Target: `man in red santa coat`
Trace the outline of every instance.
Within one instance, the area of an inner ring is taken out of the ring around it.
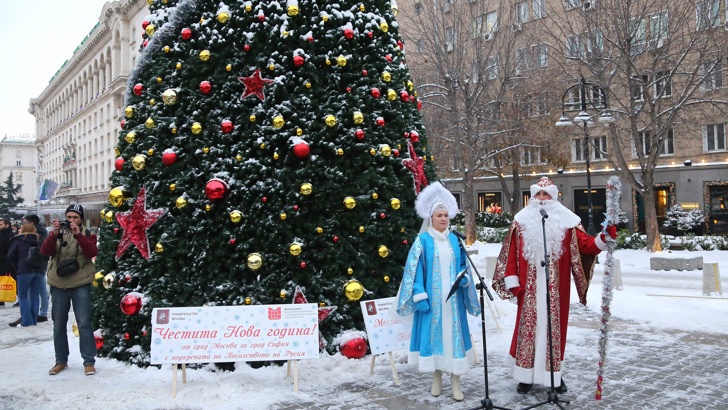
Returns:
[[[558,189],[549,178],[544,177],[530,187],[531,198],[527,206],[515,215],[498,258],[493,279],[493,288],[502,299],[517,298],[518,310],[509,358],[514,370],[514,379],[519,382],[517,392],[525,395],[534,384],[551,386],[546,303],[546,272],[541,263],[544,259],[544,244],[541,209],[549,216],[545,219],[546,237],[546,246],[549,256],[549,270],[548,287],[550,303],[554,358],[554,385],[558,394],[568,391],[562,379],[562,370],[567,331],[571,289],[570,276],[574,279],[580,302],[585,305],[587,292],[592,276],[596,255],[606,248],[604,232],[594,237],[586,233],[578,216],[558,202]],[[616,238],[616,227],[610,226],[605,230],[612,238]]]

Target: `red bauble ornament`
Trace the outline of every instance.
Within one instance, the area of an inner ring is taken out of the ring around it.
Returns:
[[[378,117],[376,121],[379,126],[384,126],[385,124],[385,122],[383,118],[382,117]]]
[[[333,240],[334,243],[338,243],[339,242],[339,238],[338,236],[334,236],[332,240]]]
[[[263,22],[265,20],[265,16],[263,12],[262,13],[262,9],[258,15],[258,17],[259,21]]]
[[[130,275],[126,275],[125,277],[125,281],[128,282],[131,280],[131,276]]]
[[[199,86],[200,91],[204,94],[209,94],[211,91],[212,87],[210,82],[208,81],[202,81]]]
[[[143,30],[147,29],[146,28],[150,23],[150,22],[145,20],[144,22],[143,20],[141,27],[142,25]]]
[[[122,171],[124,162],[124,159],[120,157],[121,158],[117,158],[115,162],[115,169],[118,171]]]
[[[294,211],[298,211],[299,210],[299,206],[298,205],[294,205],[293,208]]]
[[[124,129],[126,124],[125,118],[124,120],[123,118],[120,122],[120,125],[122,129]]]
[[[400,94],[401,100],[405,102],[407,102],[409,98],[409,93],[408,95],[407,91],[402,91]]]
[[[418,132],[414,131],[413,130],[410,134],[410,137],[413,143],[414,141],[415,143],[419,141],[419,136]]]
[[[360,140],[364,139],[365,135],[365,133],[363,130],[359,129],[358,128],[355,132],[355,135],[356,139]]]
[[[408,240],[406,239],[402,241],[402,244],[406,246],[407,244],[408,246]]]
[[[345,38],[350,39],[352,39],[354,36],[354,32],[352,29],[346,28],[348,29],[344,29],[344,34]]]
[[[410,136],[409,132],[406,132],[406,130],[403,134],[404,138],[409,138]]]
[[[162,157],[162,161],[164,165],[169,166],[170,166],[176,162],[177,158],[177,154],[171,149],[167,149],[163,152]]]
[[[299,267],[303,269],[306,268],[307,265],[305,261],[301,261],[303,262],[300,262]]]
[[[304,159],[308,156],[310,152],[310,148],[308,144],[305,142],[300,142],[296,144],[295,144],[292,150],[294,155],[298,158],[300,159]]]
[[[396,157],[398,157],[400,155],[399,150],[395,149],[393,150],[392,151],[393,155]]]
[[[386,214],[384,213],[380,213],[380,219],[384,219],[386,218]]]
[[[267,197],[264,196],[262,199],[263,204],[264,203],[267,203],[267,199],[268,201]]]
[[[116,226],[113,230],[114,233],[117,234],[118,234],[119,230],[118,226],[117,228]]]
[[[350,93],[352,90],[352,88],[351,87],[347,87],[346,91],[348,92],[346,93]]]
[[[305,58],[301,55],[297,55],[293,57],[293,60],[294,66],[299,67],[300,67],[304,64],[305,60]]]
[[[312,36],[308,36],[310,37],[307,37],[307,41],[312,42],[314,41],[314,38]]]
[[[143,47],[146,48],[148,44],[148,40],[145,40],[143,43]]]
[[[141,310],[143,302],[140,294],[136,293],[130,293],[123,296],[120,303],[120,307],[123,313],[128,316],[132,316],[137,314]]]
[[[205,194],[208,199],[212,201],[218,201],[224,197],[228,190],[228,185],[222,180],[217,178],[213,178],[207,182],[205,189]]]
[[[123,335],[124,339],[128,341],[128,339],[129,341],[131,337],[129,333],[128,332]]]
[[[365,356],[367,351],[367,344],[366,340],[362,337],[356,337],[342,344],[339,349],[343,356],[352,359],[357,359],[361,358]]]
[[[422,102],[418,100],[417,102],[417,106],[418,110],[421,110],[422,108]]]
[[[231,245],[235,245],[236,241],[236,239],[235,238],[231,238],[229,241],[229,242]]]
[[[183,28],[181,31],[181,36],[183,40],[188,40],[191,38],[192,34],[192,30],[188,28]]]
[[[138,83],[134,85],[133,90],[134,94],[138,96],[141,96],[142,93],[144,88],[142,84],[140,83]]]
[[[363,76],[367,76],[368,75],[368,71],[366,70],[362,70],[362,74]]]
[[[250,45],[246,44],[244,46],[244,51],[250,51],[250,47],[251,49]]]
[[[221,124],[221,129],[223,133],[227,134],[231,133],[234,129],[234,125],[231,121],[227,120],[224,120]]]
[[[145,330],[142,331],[142,336],[145,337],[147,336],[147,331]]]
[[[399,40],[397,42],[398,47],[399,47],[402,51],[404,47],[402,42],[403,41]]]
[[[96,346],[96,350],[98,350],[102,349],[104,345],[104,341],[103,337],[99,336],[94,336]]]
[[[369,31],[368,30],[367,34],[369,38],[373,38],[373,32]]]
[[[392,60],[392,56],[393,55],[389,54],[385,56],[385,59],[389,62],[393,61]]]
[[[377,88],[372,88],[371,91],[371,95],[375,98],[379,98],[381,94],[379,89]]]

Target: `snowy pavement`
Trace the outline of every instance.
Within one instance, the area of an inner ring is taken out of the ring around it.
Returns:
[[[401,386],[395,386],[386,354],[377,358],[373,376],[369,374],[371,355],[359,360],[350,360],[338,355],[299,362],[299,393],[294,395],[292,377],[286,377],[286,367],[252,368],[244,363],[236,363],[236,372],[214,372],[208,367],[187,371],[187,384],[177,383],[177,396],[172,398],[172,372],[170,367],[142,369],[104,358],[97,359],[97,375],[84,377],[78,350],[78,340],[68,327],[71,350],[69,369],[56,376],[49,376],[47,372],[53,364],[52,323],[44,323],[32,328],[11,328],[6,325],[17,318],[18,308],[0,307],[0,410],[89,408],[120,409],[261,409],[477,409],[485,395],[480,335],[475,336],[481,363],[462,378],[466,400],[458,403],[452,399],[449,378],[444,376],[443,393],[438,399],[429,395],[431,375],[421,373],[406,363],[405,351],[393,352]],[[570,391],[558,397],[572,401],[566,409],[724,409],[728,400],[728,298],[714,293],[708,298],[702,296],[702,271],[649,271],[649,253],[641,251],[617,251],[616,256],[621,261],[624,290],[614,292],[602,401],[594,401],[598,353],[602,266],[598,265],[589,291],[587,308],[577,304],[573,294],[564,376]],[[514,324],[515,305],[497,299],[493,303],[499,314],[500,334],[488,309],[486,315],[490,398],[496,406],[520,410],[546,399],[547,389],[537,386],[527,395],[518,395],[505,360]],[[671,252],[659,256],[678,257],[703,256],[706,262],[716,262],[728,277],[728,252]],[[496,256],[498,245],[481,245],[474,261],[483,271],[483,256]],[[722,288],[728,290],[728,280],[723,279]],[[539,408],[558,408],[549,404]]]

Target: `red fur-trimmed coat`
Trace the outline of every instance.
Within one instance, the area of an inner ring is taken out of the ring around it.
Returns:
[[[606,247],[601,238],[588,235],[581,224],[567,230],[562,243],[564,249],[558,260],[550,259],[549,267],[550,273],[549,288],[553,336],[553,349],[561,353],[554,360],[554,371],[560,371],[565,349],[570,301],[570,276],[574,279],[580,302],[586,306],[586,296],[593,272],[595,257]],[[516,367],[533,370],[534,366],[536,323],[536,266],[528,263],[524,256],[523,230],[517,222],[513,222],[507,235],[498,258],[493,279],[493,288],[502,299],[509,299],[515,297],[506,286],[506,277],[511,276],[518,277],[518,282],[525,290],[518,298],[518,309],[516,323],[509,354],[514,358]],[[549,357],[547,349],[546,366],[548,370]]]

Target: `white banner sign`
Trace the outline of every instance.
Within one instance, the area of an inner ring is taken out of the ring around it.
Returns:
[[[411,329],[404,326],[401,320],[394,311],[389,311],[396,309],[396,297],[387,298],[360,302],[369,341],[370,349],[373,355],[395,351],[397,350],[408,349],[411,335]]]
[[[154,308],[153,315],[151,349],[151,364],[286,360],[311,359],[319,357],[318,308],[316,304],[288,304],[284,305],[269,305],[204,307]]]

